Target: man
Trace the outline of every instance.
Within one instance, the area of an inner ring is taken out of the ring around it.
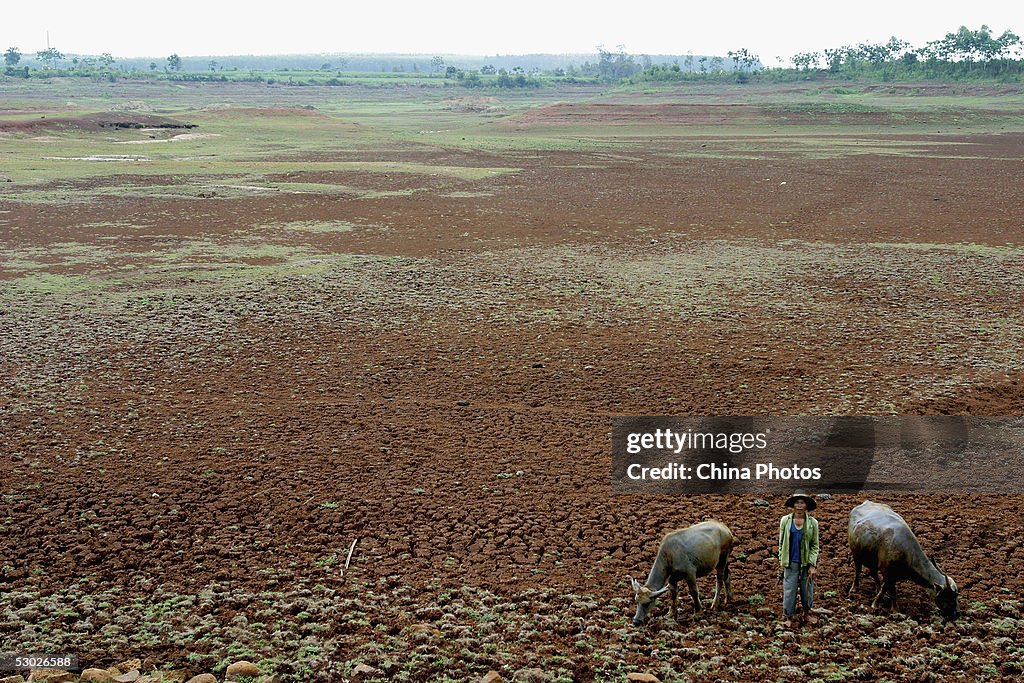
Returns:
[[[784,626],[791,629],[796,605],[796,597],[799,592],[807,623],[813,625],[818,624],[818,616],[811,611],[813,604],[813,585],[820,548],[818,521],[808,513],[816,508],[816,501],[802,491],[798,491],[785,502],[785,507],[792,508],[793,512],[781,517],[779,527],[779,560],[783,570],[783,598]]]

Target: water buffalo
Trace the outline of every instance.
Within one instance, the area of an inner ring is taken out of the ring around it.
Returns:
[[[896,601],[896,584],[903,580],[910,580],[926,588],[933,597],[940,613],[947,620],[955,620],[960,616],[957,587],[954,581],[942,572],[925,553],[916,537],[904,519],[887,505],[866,501],[851,511],[848,530],[849,542],[855,566],[855,577],[849,592],[850,596],[859,586],[861,567],[865,566],[878,583],[879,589],[871,607],[877,607],[883,595],[891,596],[893,609]]]
[[[715,609],[719,600],[720,590],[724,585],[725,593],[723,604],[727,604],[731,597],[731,587],[728,561],[734,538],[730,530],[721,522],[710,520],[668,534],[661,543],[656,559],[644,585],[629,576],[637,601],[637,610],[633,620],[633,625],[640,626],[645,622],[656,599],[671,590],[671,611],[673,619],[677,618],[678,581],[685,580],[693,600],[696,614],[703,610],[696,582],[697,578],[708,574],[714,569],[717,573],[716,586],[711,608]]]

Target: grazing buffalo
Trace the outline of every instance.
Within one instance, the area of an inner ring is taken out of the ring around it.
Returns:
[[[859,585],[861,567],[866,567],[878,583],[879,589],[871,606],[876,608],[884,595],[891,596],[893,609],[896,601],[896,584],[903,580],[910,580],[926,588],[934,599],[941,615],[947,620],[955,620],[960,616],[957,587],[954,581],[942,572],[925,553],[916,537],[904,519],[887,505],[866,501],[851,511],[848,531],[850,548],[855,566],[855,578],[848,593],[852,594]]]
[[[735,538],[727,526],[715,520],[708,520],[668,534],[661,543],[655,562],[644,585],[630,577],[630,581],[636,596],[637,610],[633,620],[633,625],[640,626],[645,622],[652,607],[658,597],[671,590],[671,612],[674,620],[677,616],[678,581],[685,580],[693,600],[696,614],[703,610],[695,579],[708,574],[713,570],[717,572],[716,586],[711,608],[715,609],[719,601],[720,589],[725,588],[724,605],[732,598],[728,559]]]

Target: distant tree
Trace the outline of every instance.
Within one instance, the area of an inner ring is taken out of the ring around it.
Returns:
[[[324,71],[328,71],[332,69],[333,68],[331,62],[325,62],[320,66],[320,70]]]
[[[99,63],[106,69],[110,69],[113,64],[115,60],[110,53],[103,53],[99,58]]]
[[[804,52],[795,54],[790,58],[795,68],[807,71],[813,68],[817,69],[821,58],[821,53],[817,52]]]
[[[158,65],[155,61],[151,61],[149,65],[149,69],[152,71],[156,71],[158,69]]]
[[[975,54],[979,55],[981,61],[991,61],[1008,55],[1013,48],[1021,43],[1020,37],[1008,30],[997,38],[993,37],[989,28],[983,25],[979,31],[974,32],[973,39],[973,47]]]
[[[923,50],[928,57],[944,61],[988,62],[1009,55],[1013,48],[1021,43],[1020,37],[1010,31],[1006,31],[997,38],[993,37],[991,30],[987,25],[983,25],[977,31],[973,31],[962,25],[955,33],[949,33],[942,39],[928,43]]]
[[[480,67],[480,73],[486,75],[494,75],[497,71],[493,65],[488,64]]]
[[[833,73],[838,72],[843,62],[844,55],[846,55],[849,48],[826,48],[824,51],[825,59],[828,70]]]
[[[691,72],[694,70],[694,58],[692,53],[688,53],[684,58],[683,63],[686,71]]]
[[[453,66],[448,66],[446,70],[446,78],[454,78],[461,77],[460,74],[462,73],[457,67]]]
[[[760,61],[758,56],[749,52],[745,47],[738,50],[728,52],[728,56],[733,62],[734,68],[741,71],[753,71]]]
[[[182,67],[181,60],[180,56],[175,53],[166,58],[167,64],[167,69],[171,71],[180,71]]]
[[[66,56],[55,48],[50,47],[46,50],[37,52],[36,54],[38,59],[43,62],[45,68],[54,68],[59,61],[64,59]]]
[[[431,64],[435,72],[441,72],[445,64],[444,59],[440,56],[434,56],[431,60]]]
[[[904,51],[909,48],[910,44],[893,36],[887,43],[872,44],[868,43],[863,43],[854,48],[850,48],[847,52],[846,61],[850,63],[860,60],[866,61],[871,64],[877,66],[891,62],[899,58]]]
[[[15,66],[20,62],[22,54],[18,48],[13,46],[8,48],[4,54],[4,61],[6,66],[11,67]]]
[[[211,72],[216,71],[218,64],[219,63],[215,60],[210,60],[208,64],[208,67]]]
[[[1021,47],[1023,43],[1020,36],[1006,29],[995,42],[999,48],[995,56],[1000,57],[1008,57],[1013,50]]]
[[[605,80],[612,81],[626,78],[638,72],[641,68],[634,58],[626,52],[625,45],[617,45],[617,53],[612,53],[601,46],[597,46],[598,56],[598,74]]]

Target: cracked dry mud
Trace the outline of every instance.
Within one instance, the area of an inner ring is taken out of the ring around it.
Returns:
[[[900,615],[871,610],[868,587],[848,601],[852,569],[845,545],[846,516],[864,496],[840,495],[819,504],[824,560],[816,591],[823,624],[799,637],[779,627],[775,529],[782,498],[763,509],[744,497],[616,497],[610,489],[609,418],[621,414],[1021,414],[1024,277],[1021,227],[1023,134],[909,139],[922,149],[956,141],[959,155],[844,155],[811,161],[779,152],[758,160],[662,155],[657,142],[637,142],[622,158],[599,151],[476,152],[412,146],[386,153],[388,162],[518,170],[486,178],[337,170],[266,179],[352,189],[213,196],[146,196],[146,186],[174,187],[179,179],[120,175],[37,189],[87,195],[82,201],[0,202],[4,260],[0,273],[0,649],[71,651],[92,666],[139,656],[200,672],[246,657],[297,681],[337,681],[361,661],[393,680],[454,680],[534,666],[565,680],[621,680],[628,671],[650,671],[665,680],[1012,679],[1021,675],[1024,509],[1022,496],[886,495],[961,588],[964,619],[944,626],[922,591],[906,585]],[[723,519],[736,533],[732,582],[737,601],[722,612],[674,624],[660,607],[649,628],[633,629],[626,576],[646,573],[663,533],[708,517]],[[532,112],[521,125],[580,115],[567,106]],[[614,111],[590,107],[582,115],[612,122],[638,114],[622,104]],[[139,193],[89,194],[112,184]],[[340,571],[353,539],[358,539],[350,570]]]

